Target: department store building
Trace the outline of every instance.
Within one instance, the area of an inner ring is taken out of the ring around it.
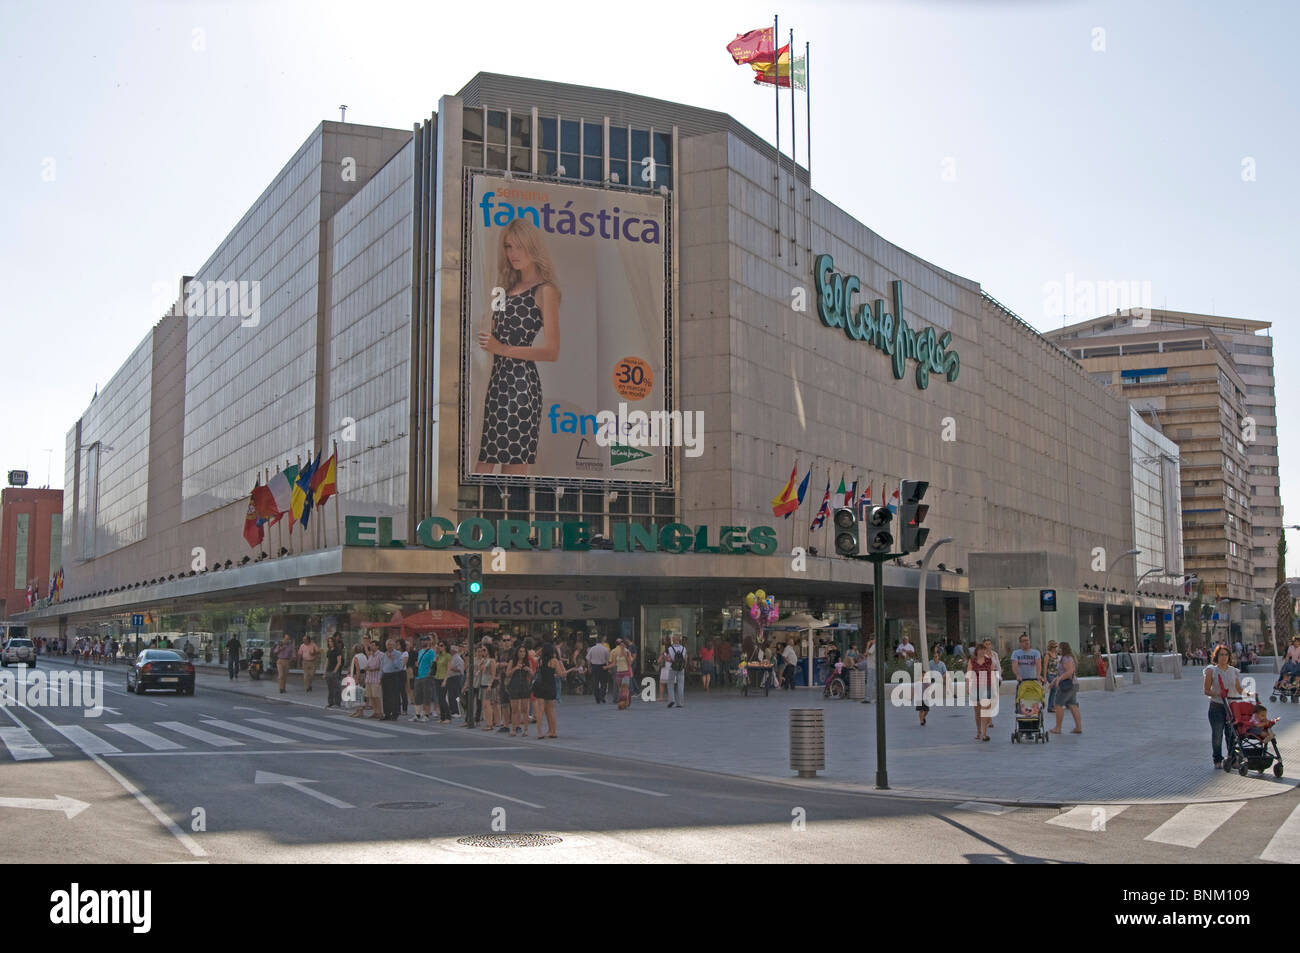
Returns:
[[[478,613],[519,632],[628,635],[650,652],[672,631],[692,646],[721,632],[739,636],[745,593],[763,587],[786,613],[804,609],[840,625],[847,642],[871,628],[870,565],[834,556],[830,527],[810,529],[827,485],[871,484],[876,504],[905,478],[927,480],[931,540],[953,538],[936,553],[926,582],[929,641],[1018,634],[1085,642],[1097,633],[1108,561],[1137,546],[1181,581],[1181,529],[1149,495],[1178,490],[1177,467],[1135,504],[1133,458],[1161,436],[1082,368],[979,286],[887,241],[820,193],[761,137],[723,113],[607,90],[481,73],[410,130],[322,121],[202,266],[181,280],[177,300],[66,435],[63,601],[27,614],[37,633],[131,633],[130,616],[144,615],[144,636],[188,634],[204,645],[337,630],[356,642],[363,625],[426,609],[452,609],[453,540],[484,548],[487,585]],[[560,297],[556,357],[540,358],[541,410],[537,455],[523,466],[480,465],[496,377],[484,348],[506,232],[514,218],[550,251]],[[281,467],[337,445],[339,494],[291,539],[282,521],[251,549],[242,536],[251,488]],[[596,412],[622,403],[701,419],[695,445],[624,450],[596,440]],[[889,637],[916,632],[920,553],[885,568]],[[224,314],[186,312],[189,290],[251,288]],[[803,505],[787,520],[772,509],[792,470],[811,477]],[[1133,559],[1110,569],[1111,605],[1132,605]],[[1042,611],[1043,589],[1055,590],[1056,612]]]

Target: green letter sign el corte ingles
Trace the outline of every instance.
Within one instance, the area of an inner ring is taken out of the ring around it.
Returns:
[[[819,318],[826,327],[841,328],[849,338],[870,344],[892,357],[893,372],[896,379],[903,379],[908,358],[917,362],[915,379],[919,389],[927,389],[930,373],[943,374],[951,382],[957,379],[960,366],[959,356],[955,350],[947,350],[953,334],[947,330],[940,336],[933,326],[917,332],[909,328],[903,317],[902,281],[892,281],[893,314],[886,312],[883,299],[875,299],[874,307],[864,302],[854,313],[852,298],[860,289],[860,279],[854,275],[846,277],[835,271],[833,257],[822,253],[815,260],[814,268],[817,290],[817,307]]]

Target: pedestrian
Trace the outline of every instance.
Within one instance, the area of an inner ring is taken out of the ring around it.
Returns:
[[[461,653],[463,647],[458,644],[450,644],[450,656],[447,673],[444,685],[445,689],[444,694],[447,704],[448,713],[445,719],[449,724],[452,718],[461,716],[459,700],[462,688],[465,683],[465,677],[466,665]]]
[[[494,701],[497,691],[496,669],[494,655],[491,644],[480,643],[476,655],[474,675],[477,685],[477,699],[478,711],[475,716],[482,724],[482,730],[492,731],[494,726]]]
[[[726,687],[731,683],[731,673],[730,668],[734,652],[731,640],[719,636],[715,644],[715,659],[717,667],[717,672],[721,686]]]
[[[399,683],[405,676],[405,667],[395,638],[388,638],[383,651],[380,655],[380,690],[382,702],[382,720],[396,721],[400,708],[400,692]]]
[[[1032,680],[1043,681],[1043,667],[1042,654],[1036,649],[1032,648],[1029,634],[1022,634],[1019,638],[1019,647],[1011,653],[1012,670],[1018,684],[1023,681]]]
[[[439,641],[437,645],[437,654],[434,669],[434,684],[436,696],[436,701],[439,711],[439,723],[444,724],[450,721],[450,711],[446,696],[446,685],[451,659],[451,655],[445,642]]]
[[[1221,748],[1221,739],[1226,743],[1229,759],[1232,753],[1235,733],[1228,704],[1234,698],[1239,699],[1242,694],[1239,671],[1230,664],[1230,650],[1225,644],[1214,648],[1210,664],[1204,669],[1203,692],[1210,699],[1209,716],[1211,733],[1213,764],[1215,768],[1223,767],[1223,756]]]
[[[561,660],[557,656],[553,647],[548,643],[544,643],[540,655],[533,694],[539,703],[537,721],[538,737],[557,738],[556,730],[557,724],[556,718],[555,691],[559,681],[565,676],[566,670]],[[550,731],[543,733],[543,713]]]
[[[660,649],[656,663],[659,667],[658,678],[658,701],[662,702],[669,698],[669,684],[673,676],[668,652],[669,646],[669,639],[662,639]],[[671,700],[668,707],[672,707]]]
[[[532,689],[532,670],[529,662],[528,651],[525,645],[521,643],[516,648],[507,669],[507,682],[510,701],[512,735],[526,736],[528,720],[527,708]]]
[[[671,642],[668,648],[668,661],[670,672],[670,678],[668,684],[669,702],[667,708],[677,707],[684,708],[686,678],[688,666],[688,651],[682,643],[682,634],[674,633],[671,638]]]
[[[276,647],[275,654],[277,666],[277,673],[279,692],[285,694],[287,679],[289,674],[291,662],[295,654],[291,636],[286,632]]]
[[[942,693],[947,673],[947,667],[943,660],[943,648],[937,644],[933,650],[928,671],[938,677],[930,680],[923,676],[916,689],[916,707],[920,726],[924,727],[930,710],[925,697],[925,691],[928,684],[937,684]]]
[[[705,642],[700,649],[701,682],[704,692],[709,694],[711,681],[716,671],[715,650],[712,642]]]
[[[299,646],[298,655],[302,670],[305,692],[311,693],[317,665],[317,660],[320,654],[320,648],[314,641],[312,636],[309,634],[304,637],[303,643]]]
[[[426,635],[420,637],[420,648],[416,658],[414,697],[416,713],[410,720],[417,722],[429,722],[432,717],[432,706],[435,693],[434,682],[434,668],[437,654],[432,645],[432,638]]]
[[[1077,676],[1077,664],[1070,645],[1062,641],[1059,645],[1060,657],[1057,674],[1055,681],[1057,688],[1055,695],[1056,715],[1056,726],[1051,733],[1060,734],[1065,710],[1069,709],[1075,725],[1071,733],[1082,734],[1080,712],[1077,700],[1078,681]]]
[[[403,666],[402,676],[398,681],[400,709],[400,714],[407,715],[409,707],[409,699],[408,682],[412,675],[415,653],[408,651],[408,646],[405,639],[397,639],[397,646]]]
[[[876,641],[874,637],[869,637],[866,642],[861,659],[858,664],[858,669],[865,674],[865,690],[863,703],[868,704],[872,703],[875,686],[875,663]]]
[[[795,686],[795,675],[797,670],[798,656],[792,644],[787,641],[781,653],[783,664],[782,684],[785,689],[793,690]]]
[[[586,660],[591,672],[592,691],[597,704],[605,703],[608,689],[608,674],[607,669],[610,658],[610,650],[607,636],[601,636],[594,646],[588,649],[586,655]]]
[[[509,733],[512,716],[512,701],[509,691],[508,672],[513,652],[513,641],[508,637],[504,637],[496,654],[494,668],[496,699],[495,716],[496,726],[498,733]]]
[[[1047,713],[1054,713],[1057,690],[1055,680],[1058,673],[1060,656],[1057,642],[1051,639],[1047,646],[1047,651],[1044,661],[1044,675],[1050,687],[1047,707]]]
[[[382,666],[383,658],[383,652],[376,642],[367,643],[366,651],[367,655],[366,664],[366,698],[371,711],[370,718],[383,720]]]
[[[994,665],[986,643],[977,643],[967,672],[968,694],[975,700],[974,709],[977,730],[976,741],[989,742],[988,730],[992,725],[991,709],[997,689],[994,672]]]
[[[614,674],[617,703],[618,710],[624,710],[630,706],[631,659],[623,638],[619,638],[611,653],[609,665]]]
[[[902,642],[897,646],[896,655],[900,660],[910,663],[915,656],[916,650],[915,646],[910,642],[910,636],[905,634],[902,637]]]
[[[334,707],[341,707],[342,703],[341,685],[343,674],[343,661],[342,636],[333,635],[327,639],[328,651],[326,657],[326,667],[325,676],[327,687],[327,708]]]

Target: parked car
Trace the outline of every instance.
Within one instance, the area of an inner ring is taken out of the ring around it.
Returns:
[[[193,695],[195,690],[195,666],[179,653],[172,650],[148,649],[141,652],[133,664],[128,668],[127,691],[143,695],[149,689],[170,690],[187,695]]]
[[[33,641],[29,638],[12,637],[0,652],[0,664],[6,667],[12,663],[25,663],[33,669],[36,665],[36,651]]]

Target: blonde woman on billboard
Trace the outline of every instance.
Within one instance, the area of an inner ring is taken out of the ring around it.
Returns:
[[[491,473],[498,464],[505,475],[526,475],[530,466],[536,463],[542,406],[542,386],[536,362],[556,362],[560,347],[559,318],[560,294],[551,258],[538,228],[523,218],[514,220],[501,231],[496,284],[507,292],[502,309],[492,311],[491,331],[479,331],[478,345],[494,356],[486,396],[476,473]],[[543,344],[533,344],[540,330]]]

